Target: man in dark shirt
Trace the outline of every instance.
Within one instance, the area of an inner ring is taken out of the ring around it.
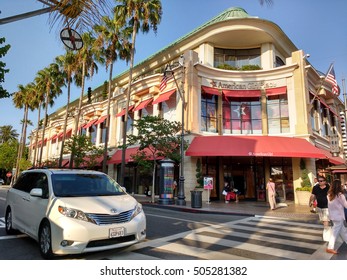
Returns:
[[[329,189],[329,185],[327,183],[325,178],[319,175],[318,180],[319,185],[315,185],[312,190],[310,201],[314,201],[316,198],[317,202],[317,212],[319,216],[320,221],[322,222],[324,227],[323,234],[323,240],[325,241],[329,241],[330,235],[329,219],[328,206],[327,194]]]

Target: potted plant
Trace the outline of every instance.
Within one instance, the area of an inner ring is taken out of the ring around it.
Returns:
[[[196,179],[197,184],[194,189],[195,190],[191,190],[191,207],[194,208],[201,208],[202,206],[202,196],[203,182],[204,180],[201,168],[201,163],[200,158],[197,159],[196,168]]]
[[[301,159],[300,164],[300,168],[302,173],[301,177],[302,183],[301,181],[301,186],[300,188],[296,188],[296,194],[297,200],[299,205],[309,205],[309,201],[311,194],[312,190],[312,186],[310,180],[308,176],[308,172],[306,168],[305,163],[303,159]]]

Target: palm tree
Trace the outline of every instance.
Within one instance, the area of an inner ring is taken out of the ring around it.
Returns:
[[[18,141],[18,139],[17,139],[19,135],[13,127],[14,126],[8,125],[4,125],[6,126],[0,126],[0,144],[2,144],[6,142],[14,141]]]
[[[35,85],[34,83],[34,89],[36,93],[32,100],[32,105],[34,109],[38,109],[37,127],[35,135],[35,140],[33,141],[35,144],[34,154],[33,159],[33,167],[35,167],[36,166],[38,153],[37,154],[38,145],[39,129],[41,126],[41,108],[43,104],[44,100],[44,91],[40,90],[36,83]]]
[[[95,47],[95,39],[90,31],[82,34],[82,39],[84,43],[82,48],[77,52],[76,59],[76,63],[79,66],[78,71],[75,76],[75,80],[77,85],[81,86],[81,92],[76,116],[75,117],[75,122],[73,134],[71,135],[76,136],[78,133],[79,122],[81,117],[81,113],[83,102],[84,91],[85,85],[85,79],[88,77],[92,77],[98,71],[98,67],[95,61],[103,63],[103,59],[101,57],[101,50],[96,48]],[[69,168],[72,168],[74,159],[74,153],[72,152],[70,156]]]
[[[62,93],[61,87],[64,86],[64,78],[62,74],[59,69],[59,66],[55,63],[51,63],[49,67],[44,68],[44,69],[39,71],[35,79],[38,88],[45,92],[45,104],[44,102],[45,113],[42,131],[41,143],[39,159],[37,164],[41,165],[42,160],[42,156],[44,143],[45,131],[48,120],[48,114],[47,116],[48,109],[48,105],[53,105],[54,103],[53,99]]]
[[[62,137],[60,153],[58,166],[61,168],[62,167],[62,163],[64,148],[64,144],[66,136],[66,132],[69,110],[71,92],[70,91],[72,78],[76,71],[78,66],[76,62],[77,58],[76,54],[74,52],[67,50],[65,55],[58,56],[56,59],[56,63],[58,64],[60,68],[60,72],[64,74],[63,75],[66,81],[67,85],[67,103],[65,109],[65,117],[63,129],[63,137]]]
[[[33,110],[33,106],[32,101],[34,97],[36,94],[35,89],[35,85],[32,83],[30,83],[25,86],[21,85],[18,85],[18,91],[14,93],[13,97],[13,101],[16,108],[20,108],[20,109],[24,108],[24,114],[22,124],[22,128],[20,140],[17,157],[16,166],[15,178],[17,177],[19,170],[19,165],[20,161],[22,158],[26,143],[26,134],[28,122],[29,122],[28,117],[28,113],[29,109]]]
[[[92,26],[98,23],[101,17],[109,13],[110,7],[110,0],[82,0],[78,1],[64,0],[37,0],[39,1],[49,8],[51,25],[58,23],[63,26],[73,27],[74,26],[83,30],[87,30]]]
[[[128,83],[127,95],[126,100],[126,104],[125,108],[126,110],[124,118],[123,131],[122,160],[121,165],[120,184],[124,186],[125,157],[126,145],[126,135],[128,116],[128,111],[130,99],[131,92],[132,74],[134,62],[134,54],[135,50],[136,36],[140,29],[143,33],[148,33],[152,27],[155,33],[157,31],[157,27],[161,20],[162,12],[162,6],[160,0],[120,0],[121,4],[116,6],[114,9],[114,15],[118,20],[120,25],[124,26],[128,23],[131,28],[132,26],[132,38],[130,64]]]
[[[123,26],[118,24],[118,20],[115,14],[112,19],[106,16],[102,18],[103,25],[96,25],[94,29],[97,35],[96,41],[95,43],[97,47],[103,50],[103,54],[105,58],[106,69],[107,71],[109,67],[108,97],[107,107],[106,130],[105,136],[104,155],[102,169],[103,172],[106,173],[106,169],[107,155],[109,132],[110,116],[110,105],[112,93],[112,75],[114,62],[119,58],[123,59],[128,61],[129,57],[129,44],[128,39],[130,36],[130,28],[122,28]]]

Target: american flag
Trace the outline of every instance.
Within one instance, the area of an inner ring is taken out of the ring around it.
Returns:
[[[162,78],[160,86],[159,85],[159,90],[162,91],[167,87],[167,83],[172,77],[172,75],[166,75],[166,73],[164,73]]]
[[[333,64],[332,63],[327,73],[326,78],[325,78],[327,82],[329,82],[332,86],[332,93],[336,95],[339,95],[339,90],[338,85],[336,79],[334,68]]]

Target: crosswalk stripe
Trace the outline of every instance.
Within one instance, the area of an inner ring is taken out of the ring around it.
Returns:
[[[4,218],[0,218],[0,228],[5,228],[5,219]]]
[[[250,217],[221,224],[207,225],[197,229],[137,244],[128,250],[130,251],[126,253],[128,258],[132,255],[138,259],[141,254],[145,254],[147,256],[141,259],[150,259],[173,258],[178,255],[182,255],[182,259],[186,259],[187,255],[193,258],[214,260],[221,259],[227,260],[268,259],[274,260],[281,259],[308,260],[320,258],[326,243],[322,241],[322,232],[323,226],[320,224],[310,224],[302,222],[297,222],[286,219],[271,218],[258,216],[259,217]],[[122,259],[124,255],[111,257]],[[332,256],[322,256],[328,259]],[[168,251],[171,256],[165,255]]]

